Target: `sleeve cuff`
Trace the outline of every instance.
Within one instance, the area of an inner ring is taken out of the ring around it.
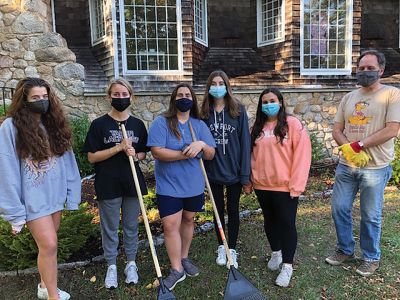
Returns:
[[[244,175],[246,176],[240,176],[240,183],[243,185],[248,184],[250,181],[250,176],[248,175]]]
[[[66,208],[68,210],[78,210],[79,208],[79,204],[77,203],[68,203],[67,201]]]

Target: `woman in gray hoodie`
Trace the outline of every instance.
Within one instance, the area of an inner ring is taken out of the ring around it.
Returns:
[[[210,161],[205,161],[205,166],[222,224],[225,229],[224,214],[225,203],[224,188],[226,189],[226,199],[228,218],[228,243],[235,268],[238,268],[236,246],[239,229],[239,200],[243,185],[250,182],[250,137],[247,113],[244,106],[236,99],[233,96],[228,77],[225,72],[218,70],[210,74],[207,81],[201,111],[201,118],[206,123],[214,138],[217,146],[214,159]],[[225,250],[214,219],[214,223],[219,244],[216,261],[217,265],[227,265]]]
[[[13,235],[19,233],[26,223],[38,247],[38,265],[41,281],[38,286],[37,295],[39,299],[71,299],[69,294],[57,288],[57,233],[60,223],[62,210],[66,207],[67,210],[77,210],[81,197],[81,186],[79,170],[72,150],[72,133],[62,109],[61,103],[47,82],[38,78],[25,78],[18,83],[7,118],[0,127],[0,217],[11,223]]]

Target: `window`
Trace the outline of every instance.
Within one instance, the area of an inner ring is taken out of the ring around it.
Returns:
[[[194,20],[195,36],[195,40],[200,43],[206,46],[208,46],[207,18],[207,0],[195,0],[194,5],[194,13],[195,17]]]
[[[122,48],[124,73],[132,74],[137,73],[162,73],[168,71],[177,71],[181,70],[182,60],[181,54],[180,9],[180,0],[119,0],[124,4],[120,6],[121,22]]]
[[[283,0],[257,0],[257,40],[258,46],[262,46],[279,42],[282,42],[284,39],[284,19],[285,9],[284,11],[285,1]]]
[[[347,75],[351,74],[352,34],[352,0],[303,0],[301,7],[301,29],[300,33],[301,37],[300,49],[301,55],[300,67],[302,75]]]
[[[93,45],[98,43],[102,41],[105,36],[105,28],[104,5],[104,0],[90,0],[89,3],[90,16],[91,30],[91,35],[92,43]]]

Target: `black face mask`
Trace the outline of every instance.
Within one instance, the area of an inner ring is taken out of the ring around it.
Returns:
[[[126,97],[128,98],[112,98],[111,105],[113,108],[120,112],[122,112],[128,108],[130,104],[130,97]]]
[[[376,71],[372,70],[370,71],[358,71],[356,74],[357,81],[360,85],[364,87],[368,87],[375,83],[379,78],[379,71]]]
[[[33,112],[43,114],[47,113],[47,112],[49,108],[49,104],[50,104],[48,99],[43,99],[41,100],[40,100],[32,102],[26,102],[26,106]]]

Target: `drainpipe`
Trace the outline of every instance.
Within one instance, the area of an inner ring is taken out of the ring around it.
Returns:
[[[118,35],[116,13],[116,6],[115,4],[116,0],[111,0],[111,7],[112,21],[112,25],[113,45],[113,51],[114,57],[113,55],[114,61],[114,78],[115,78],[119,77],[119,73],[118,48]]]
[[[52,20],[52,26],[53,32],[56,32],[55,14],[55,11],[54,0],[51,0],[51,4]]]

